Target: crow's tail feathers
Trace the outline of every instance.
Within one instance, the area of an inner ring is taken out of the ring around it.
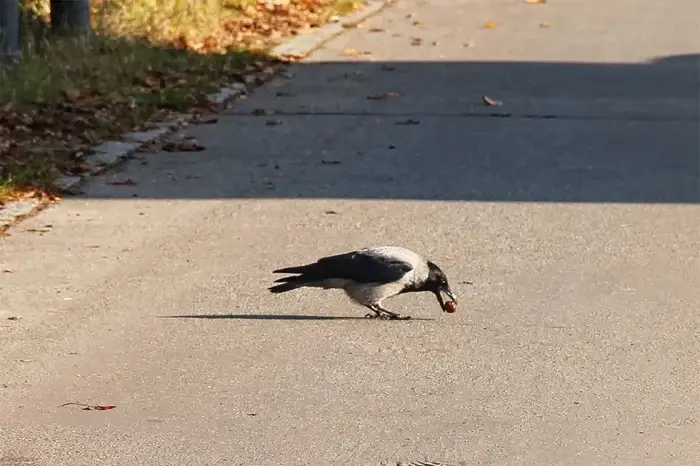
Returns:
[[[302,276],[288,276],[290,277],[285,277],[275,280],[275,283],[281,283],[279,284],[268,288],[269,291],[276,294],[285,292],[293,290],[304,286],[312,282],[308,279]]]
[[[273,271],[273,273],[279,273],[298,274],[302,274],[308,271],[310,266],[308,265],[303,265],[301,266],[295,266],[278,269]]]

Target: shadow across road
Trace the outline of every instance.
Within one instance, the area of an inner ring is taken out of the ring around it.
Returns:
[[[211,319],[215,320],[220,319],[245,320],[269,320],[292,321],[314,321],[337,320],[364,320],[373,321],[377,320],[394,322],[390,320],[372,319],[368,319],[364,317],[344,316],[305,315],[262,314],[194,314],[192,315],[183,315],[161,316],[161,318],[188,319]],[[402,322],[409,321],[431,321],[436,319],[428,318],[416,318],[413,317],[409,320],[398,320]]]
[[[92,183],[81,197],[107,199],[130,198],[175,199],[295,199],[304,198],[399,199],[449,201],[633,203],[696,203],[700,200],[699,55],[685,55],[638,63],[486,62],[330,62],[293,65],[291,78],[278,78],[219,116],[217,124],[192,126],[188,132],[207,148],[201,152],[140,154],[115,176],[131,178],[135,184],[114,186],[107,183],[114,173]]]

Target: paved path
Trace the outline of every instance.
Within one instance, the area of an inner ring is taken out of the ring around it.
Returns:
[[[123,170],[138,186],[111,186],[98,179],[81,198],[69,200],[20,225],[0,246],[0,295],[0,464],[41,466],[218,465],[373,465],[422,460],[465,465],[700,465],[700,236],[698,141],[698,22],[694,2],[567,0],[531,6],[519,1],[444,1],[399,2],[359,28],[334,40],[293,72],[239,105],[215,125],[192,129],[208,152],[149,155]],[[340,294],[304,292],[274,297],[266,292],[273,268],[369,244],[402,244],[428,254],[449,273],[462,300],[458,314],[443,315],[429,296],[402,296],[389,307],[415,316],[411,322],[370,322]],[[93,412],[58,405],[68,402],[117,405],[113,411]],[[376,102],[365,96],[387,91],[401,96]],[[279,111],[277,115],[252,117],[255,108]],[[503,102],[503,106],[484,106],[483,94]],[[342,51],[352,48],[372,55],[346,56]]]

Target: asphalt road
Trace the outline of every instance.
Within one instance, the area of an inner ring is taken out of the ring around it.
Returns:
[[[202,465],[374,465],[425,460],[454,465],[700,465],[700,169],[698,131],[698,64],[700,20],[693,1],[550,1],[545,4],[483,1],[400,2],[327,44],[309,60],[221,116],[218,124],[192,128],[207,152],[150,154],[92,183],[84,195],[67,200],[18,226],[0,245],[0,465],[63,466]],[[428,255],[448,273],[462,302],[456,315],[442,314],[431,296],[403,296],[386,303],[388,308],[415,317],[408,322],[371,322],[340,293],[305,291],[276,297],[266,292],[275,268],[364,245],[401,244]],[[84,411],[66,402],[117,406],[111,411]],[[112,176],[131,177],[135,186],[107,185]],[[400,94],[384,101],[366,98],[386,91]],[[253,109],[275,110],[274,116],[252,116]],[[502,102],[501,106],[485,106],[483,95]]]

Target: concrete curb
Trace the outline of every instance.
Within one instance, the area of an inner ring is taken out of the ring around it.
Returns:
[[[65,175],[59,178],[56,183],[60,190],[69,194],[76,192],[80,184],[94,176],[106,172],[132,157],[143,146],[155,143],[188,125],[187,120],[192,115],[183,115],[183,123],[161,122],[155,124],[155,128],[147,131],[125,133],[120,140],[110,140],[93,147],[85,158],[86,174],[78,176]],[[391,4],[393,0],[365,0],[366,5],[354,13],[340,18],[335,22],[322,26],[309,34],[299,35],[289,41],[274,48],[271,54],[282,59],[303,59],[334,37],[342,33],[345,29],[356,25]],[[18,222],[42,210],[49,202],[39,199],[25,199],[0,205],[0,234]],[[207,99],[213,106],[220,108],[229,108],[234,101],[250,92],[250,88],[244,83],[235,83],[222,88]],[[247,82],[252,88],[255,83],[265,83],[263,77],[254,75]]]

